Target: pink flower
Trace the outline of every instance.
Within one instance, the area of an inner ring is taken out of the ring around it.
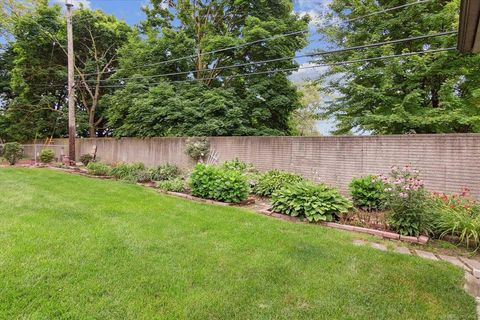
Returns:
[[[399,193],[399,196],[403,198],[407,198],[408,196],[408,194],[404,192]]]

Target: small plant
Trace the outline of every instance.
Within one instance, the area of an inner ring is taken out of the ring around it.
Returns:
[[[158,188],[165,191],[180,192],[186,191],[185,190],[185,185],[184,181],[180,178],[175,178],[171,180],[165,180],[157,182],[157,188]]]
[[[246,199],[248,195],[248,186],[246,177],[236,170],[230,170],[210,165],[197,164],[193,170],[189,181],[192,194],[199,197],[227,202],[236,203],[240,202]]]
[[[204,137],[199,137],[201,138],[191,138],[187,139],[186,144],[186,154],[195,161],[197,162],[203,159],[208,155],[210,148],[210,144],[208,138]]]
[[[88,173],[92,175],[99,176],[108,176],[110,172],[111,168],[111,167],[103,163],[97,162],[90,162],[86,167]]]
[[[474,246],[478,248],[480,244],[480,203],[474,199],[470,197],[469,188],[464,188],[460,194],[455,194],[451,195],[434,193],[432,195],[432,211],[437,213],[436,224],[436,229],[437,233],[441,238],[447,235],[458,237],[460,241],[470,247]]]
[[[40,161],[45,164],[51,163],[54,159],[55,157],[55,153],[53,150],[49,149],[44,149],[40,152],[39,157]]]
[[[292,216],[305,217],[309,222],[326,221],[331,221],[348,212],[351,206],[349,201],[341,195],[338,191],[323,184],[314,184],[310,182],[301,182],[293,184],[273,193],[272,198],[272,202],[273,210]]]
[[[389,176],[380,176],[381,181],[386,184],[386,205],[390,211],[389,218],[389,225],[396,231],[403,235],[416,236],[433,232],[433,224],[431,212],[429,209],[429,199],[422,180],[419,177],[419,171],[407,165],[401,169],[395,166],[392,169]]]
[[[179,177],[182,175],[182,171],[177,165],[167,163],[150,169],[150,172],[152,180],[157,181],[171,180]]]
[[[23,150],[22,145],[16,142],[5,143],[3,150],[3,157],[8,161],[10,165],[14,165],[17,161],[21,159],[23,155]]]
[[[374,210],[378,210],[384,206],[385,198],[385,184],[381,180],[376,178],[375,176],[370,175],[366,176],[352,179],[352,180],[349,186],[350,193],[352,196],[353,204],[356,206],[368,211]]]
[[[130,180],[131,176],[135,175],[138,172],[142,171],[146,169],[144,164],[142,163],[135,163],[131,164],[125,163],[120,163],[122,164],[115,165],[111,170],[110,175],[115,178],[117,179],[126,180]]]
[[[261,196],[271,196],[274,192],[279,190],[286,186],[300,182],[305,180],[302,176],[296,174],[274,169],[261,174],[254,188],[255,193]]]
[[[82,156],[81,154],[80,161],[86,166],[91,162],[93,161],[93,156],[90,154],[83,154]]]

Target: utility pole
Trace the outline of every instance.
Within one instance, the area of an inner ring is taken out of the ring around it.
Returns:
[[[73,5],[72,0],[65,0],[66,8],[67,39],[67,43],[68,63],[68,124],[69,146],[69,160],[75,163],[76,159],[75,145],[76,131],[75,109],[74,66],[74,54],[73,41],[72,18],[72,9]]]

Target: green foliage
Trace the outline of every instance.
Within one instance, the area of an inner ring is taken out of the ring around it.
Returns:
[[[272,206],[274,211],[297,217],[305,217],[309,222],[326,221],[332,221],[341,214],[346,213],[351,206],[349,201],[340,194],[336,189],[330,188],[323,184],[314,184],[310,182],[300,182],[295,184],[287,186],[273,193],[272,198]]]
[[[2,156],[8,161],[10,165],[14,165],[18,160],[22,158],[23,154],[23,150],[22,145],[16,142],[11,142],[5,144],[2,151]]]
[[[349,190],[352,197],[353,203],[356,206],[368,211],[373,210],[378,210],[384,206],[385,198],[385,184],[381,180],[376,178],[375,176],[370,175],[366,176],[352,179],[352,180],[349,186]]]
[[[271,196],[274,192],[279,190],[286,186],[300,182],[304,180],[302,176],[295,174],[275,169],[266,172],[260,175],[257,182],[254,188],[254,192],[259,195],[264,196]]]
[[[442,195],[434,193],[431,202],[431,209],[436,215],[435,224],[436,222],[436,233],[441,237],[448,235],[458,237],[460,241],[470,247],[474,247],[478,248],[480,245],[480,203],[469,196],[469,189],[464,189],[461,194],[456,194],[452,195],[442,194]]]
[[[149,171],[151,175],[152,180],[157,181],[171,180],[174,179],[179,178],[182,174],[182,170],[177,166],[173,164],[168,163],[152,168]]]
[[[423,182],[419,177],[419,172],[407,165],[403,168],[393,167],[388,177],[382,176],[381,178],[384,183],[388,185],[386,189],[386,203],[387,207],[390,211],[389,218],[389,225],[396,231],[403,235],[416,236],[433,232],[434,226],[430,209],[428,194],[424,188]]]
[[[42,149],[42,150],[39,155],[39,157],[41,162],[46,164],[50,163],[54,160],[55,156],[55,152],[53,150],[49,149]]]
[[[93,161],[93,156],[90,154],[83,154],[82,156],[81,154],[80,161],[86,166],[91,162]]]
[[[177,177],[170,180],[165,180],[157,182],[157,188],[158,188],[165,191],[180,192],[186,191],[185,190],[185,181],[182,179]]]
[[[337,133],[344,134],[356,130],[368,130],[380,134],[473,132],[480,132],[480,108],[478,90],[480,83],[480,55],[467,55],[454,51],[372,61],[337,65],[322,76],[324,92],[341,94],[327,108],[326,116],[334,116],[339,123]],[[334,47],[343,48],[454,30],[458,28],[460,0],[431,1],[383,14],[375,15],[349,22],[336,23],[340,20],[348,20],[372,12],[407,3],[407,1],[390,0],[380,1],[354,1],[333,0],[329,6],[333,10],[330,19],[336,22],[320,31],[326,36],[326,41]],[[318,63],[332,63],[360,59],[453,47],[457,46],[457,34],[447,36],[433,37],[427,40],[410,41],[359,51],[355,50],[332,55],[324,55]]]
[[[248,195],[248,185],[246,179],[239,171],[226,169],[210,165],[201,164],[197,164],[193,170],[189,180],[192,195],[204,198],[217,200],[226,202],[237,203],[246,199]]]
[[[237,158],[233,160],[229,160],[222,163],[221,166],[222,168],[230,170],[236,170],[246,177],[249,187],[249,193],[253,193],[259,177],[260,176],[258,170],[250,163],[246,163],[242,161]]]
[[[138,182],[147,182],[151,180],[151,175],[149,171],[148,171],[143,163],[136,163],[130,164],[126,163],[122,163],[113,167],[110,171],[110,175],[114,178],[131,182],[135,183]]]
[[[90,162],[86,167],[88,173],[92,175],[99,176],[107,176],[110,174],[111,168],[111,167],[103,163],[97,162]]]
[[[191,138],[187,139],[186,144],[186,149],[185,151],[187,155],[195,161],[200,161],[198,160],[202,159],[208,155],[210,148],[210,144],[207,137],[202,137],[200,138]]]
[[[274,69],[289,68],[294,69],[298,66],[294,59],[281,59],[268,64],[258,64],[244,65],[251,62],[293,56],[307,44],[306,35],[301,33],[210,55],[202,55],[198,58],[184,60],[161,64],[156,62],[193,54],[197,51],[204,52],[241,44],[284,33],[302,30],[308,27],[309,17],[294,14],[291,0],[253,1],[206,1],[199,5],[183,1],[152,0],[152,5],[144,9],[147,17],[142,23],[141,34],[132,36],[128,44],[119,52],[120,68],[115,77],[138,77],[159,74],[178,73],[178,70],[195,70],[192,74],[195,78],[208,78],[204,80],[185,83],[170,83],[189,79],[191,75],[187,73],[163,77],[163,81],[143,79],[129,82],[123,89],[116,91],[102,102],[109,107],[108,120],[115,136],[169,136],[283,135],[290,133],[289,121],[292,112],[300,107],[299,96],[296,89],[288,79],[289,72],[267,76],[263,74],[238,76],[243,73],[256,73]],[[244,67],[228,68],[221,67],[243,63]],[[137,68],[139,60],[148,67]]]

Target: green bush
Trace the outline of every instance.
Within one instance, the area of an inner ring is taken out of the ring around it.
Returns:
[[[10,165],[14,165],[17,161],[21,159],[23,155],[23,150],[22,145],[16,142],[5,143],[2,153],[2,156],[8,161]]]
[[[199,197],[227,202],[236,203],[240,202],[246,199],[248,195],[248,186],[246,178],[239,171],[227,169],[210,165],[198,164],[193,170],[189,181],[192,194]]]
[[[179,177],[182,175],[182,171],[177,165],[167,163],[156,167],[149,170],[151,175],[152,180],[157,181],[171,180]]]
[[[97,162],[90,162],[86,167],[88,173],[92,175],[99,176],[105,176],[109,175],[111,168],[111,167],[103,163]]]
[[[436,215],[434,220],[436,224],[435,232],[442,238],[447,235],[458,237],[460,241],[470,247],[474,246],[478,248],[480,244],[480,203],[469,196],[469,190],[465,188],[461,194],[457,194],[451,195],[434,193],[432,197],[431,206],[432,213]]]
[[[80,161],[81,163],[82,161],[83,165],[87,166],[89,163],[93,161],[93,156],[90,154],[84,154],[80,156]]]
[[[429,203],[429,198],[428,194],[424,188],[424,183],[419,177],[419,172],[406,165],[403,169],[393,167],[388,177],[383,177],[382,180],[387,185],[386,192],[386,207],[389,209],[388,222],[391,228],[403,235],[414,236],[418,236],[421,234],[429,234],[433,232],[433,225],[432,216]]]
[[[260,175],[257,169],[252,164],[248,164],[236,158],[233,160],[228,160],[222,163],[220,166],[225,169],[230,170],[236,170],[242,173],[246,177],[249,187],[249,192],[253,194],[255,186],[256,185]]]
[[[53,150],[49,149],[43,149],[40,153],[39,157],[41,162],[46,164],[50,163],[54,160],[55,156],[55,152]]]
[[[350,193],[352,197],[353,203],[356,206],[368,211],[374,210],[378,210],[384,207],[385,199],[385,184],[381,180],[376,178],[375,176],[370,175],[366,176],[352,179],[352,180],[349,186]]]
[[[271,196],[274,192],[279,190],[286,186],[300,182],[304,181],[303,177],[299,175],[279,170],[274,169],[266,172],[260,175],[256,184],[254,188],[255,193],[261,196]]]
[[[323,184],[314,184],[310,182],[301,182],[285,187],[273,193],[272,198],[272,205],[274,211],[292,216],[305,217],[309,222],[326,221],[332,221],[337,217],[347,212],[351,206],[349,201],[341,195],[338,191]]]
[[[180,178],[176,178],[169,180],[165,180],[157,182],[157,188],[158,188],[165,191],[180,192],[186,191],[185,190],[185,185],[184,181]]]
[[[134,183],[141,182],[146,182],[151,181],[151,175],[143,163],[136,163],[130,164],[124,163],[113,167],[110,172],[111,176],[117,179],[123,180]]]

